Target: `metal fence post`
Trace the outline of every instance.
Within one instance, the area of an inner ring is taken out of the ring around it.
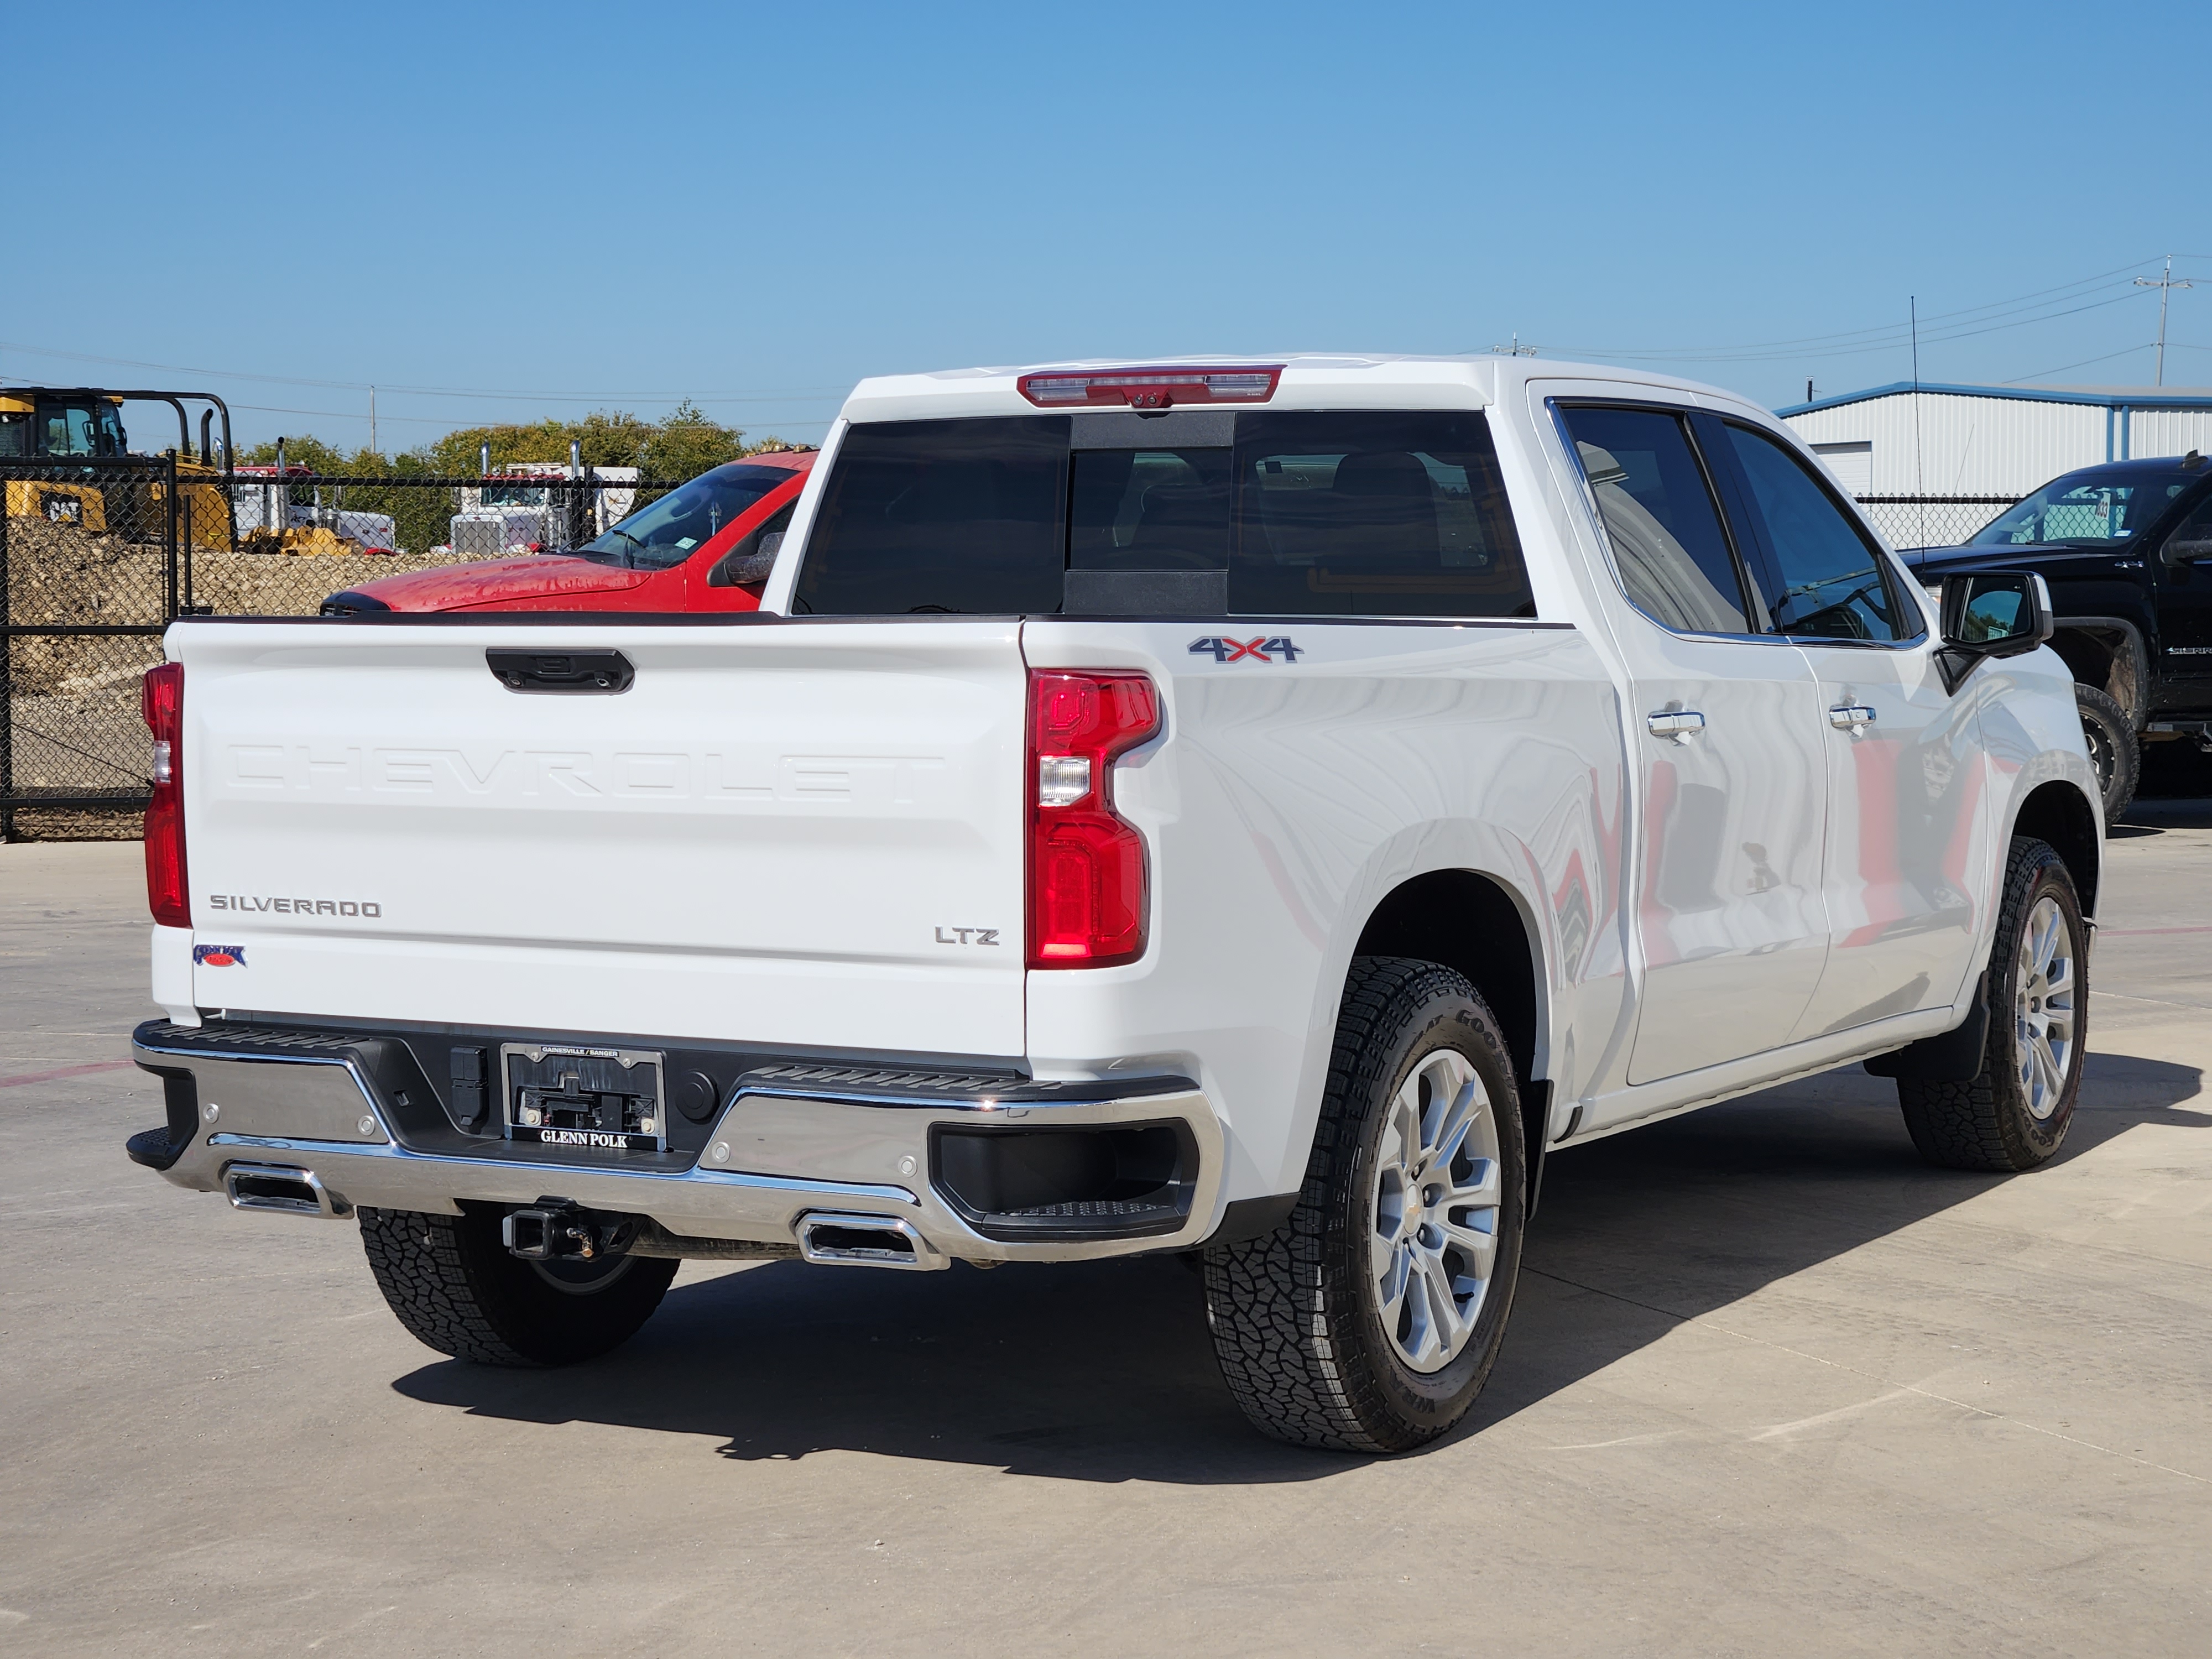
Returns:
[[[9,550],[9,493],[15,481],[0,477],[0,844],[14,840],[14,811],[10,802],[15,793],[13,686],[15,647]],[[36,496],[26,484],[26,497]]]
[[[167,454],[165,472],[165,491],[164,625],[173,620],[179,611],[178,531],[179,520],[176,452],[173,450]]]
[[[183,498],[179,514],[181,567],[177,609],[179,615],[190,609],[191,604],[192,559],[194,533],[192,501],[191,498]]]

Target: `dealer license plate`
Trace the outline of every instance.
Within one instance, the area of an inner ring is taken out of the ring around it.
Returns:
[[[592,1151],[620,1152],[664,1151],[667,1145],[663,1054],[659,1052],[571,1045],[512,1043],[501,1046],[505,1133],[511,1140]]]

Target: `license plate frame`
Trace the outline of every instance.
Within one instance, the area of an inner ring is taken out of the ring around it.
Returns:
[[[617,1155],[665,1152],[669,1146],[665,1052],[598,1045],[542,1042],[502,1043],[499,1048],[502,1132],[508,1142]],[[562,1079],[557,1090],[544,1087],[550,1077]],[[534,1109],[541,1121],[525,1121]],[[574,1073],[574,1087],[566,1081],[566,1073]],[[592,1122],[577,1121],[588,1113]]]

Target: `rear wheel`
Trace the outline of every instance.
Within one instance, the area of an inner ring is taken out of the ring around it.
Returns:
[[[2141,775],[2141,749],[2130,720],[2118,702],[2100,689],[2075,684],[2077,706],[2090,758],[2102,799],[2105,822],[2109,828],[2130,805]]]
[[[480,1364],[511,1367],[560,1366],[605,1353],[633,1336],[657,1308],[680,1264],[672,1259],[617,1255],[594,1261],[526,1261],[512,1255],[501,1240],[499,1211],[471,1208],[459,1218],[363,1207],[359,1213],[363,1245],[375,1279],[394,1315],[415,1338],[441,1353]]]
[[[2087,992],[2086,933],[2070,874],[2052,848],[2024,836],[2013,842],[1990,964],[1983,983],[1989,1024],[1980,1073],[1968,1083],[1899,1079],[1899,1101],[1909,1132],[1924,1159],[1941,1167],[2012,1172],[2031,1170],[2055,1155],[2063,1140],[2078,1096],[2085,1042]]]
[[[1347,981],[1320,1121],[1299,1201],[1290,1219],[1268,1237],[1206,1249],[1206,1300],[1218,1358],[1232,1394],[1257,1428],[1293,1443],[1375,1453],[1408,1450],[1447,1432],[1468,1410],[1497,1360],[1516,1284],[1522,1234],[1524,1159],[1516,1075],[1495,1019],[1463,976],[1431,962],[1381,957],[1357,959]]]

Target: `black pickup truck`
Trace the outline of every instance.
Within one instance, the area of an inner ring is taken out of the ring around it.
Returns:
[[[2126,809],[2137,786],[2142,743],[2191,738],[2212,753],[2212,465],[2194,450],[2184,457],[2113,462],[2063,474],[2005,511],[1961,547],[1905,550],[1905,558],[1932,594],[1948,574],[1988,568],[2030,569],[2042,573],[2051,591],[2057,630],[2051,644],[2072,670],[2089,748],[2102,787],[2107,823]]]

